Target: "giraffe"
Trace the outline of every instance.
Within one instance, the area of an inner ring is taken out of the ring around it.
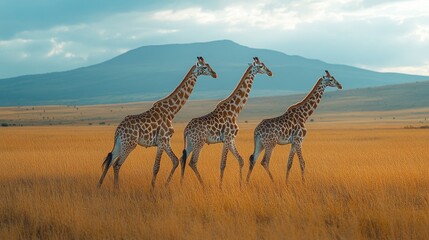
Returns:
[[[271,76],[272,72],[255,56],[253,61],[247,69],[233,92],[225,99],[219,102],[214,110],[210,113],[201,117],[192,119],[185,128],[184,133],[184,147],[183,154],[181,158],[181,183],[183,180],[186,160],[192,151],[193,153],[189,165],[196,175],[201,185],[204,187],[203,181],[197,168],[197,163],[200,152],[205,143],[211,144],[223,142],[223,147],[220,168],[220,187],[222,187],[222,181],[227,157],[228,149],[237,158],[240,168],[240,184],[241,186],[243,160],[236,148],[235,139],[239,129],[236,120],[240,112],[246,103],[255,75],[259,73]]]
[[[157,147],[155,162],[153,167],[152,188],[154,188],[156,178],[160,165],[161,156],[164,150],[172,161],[173,166],[167,180],[166,185],[170,182],[173,174],[178,165],[178,159],[171,149],[170,140],[174,132],[172,125],[172,120],[188,99],[193,89],[199,75],[210,75],[214,78],[218,77],[207,62],[201,57],[197,57],[198,60],[196,64],[192,66],[182,81],[173,92],[166,97],[154,103],[152,107],[147,111],[137,115],[128,115],[118,126],[115,133],[113,150],[109,152],[102,165],[103,171],[98,186],[101,187],[106,174],[111,165],[114,169],[114,185],[117,190],[119,187],[119,171],[122,165],[131,151],[138,145],[146,147]]]
[[[305,122],[317,107],[327,86],[342,89],[342,85],[325,69],[326,75],[319,78],[315,85],[305,98],[301,101],[289,107],[286,112],[282,115],[274,118],[262,120],[257,126],[254,131],[254,150],[249,160],[250,162],[249,169],[246,181],[248,182],[255,163],[261,151],[265,149],[265,152],[261,164],[265,169],[272,181],[274,181],[271,173],[269,169],[269,163],[272,152],[274,148],[277,144],[281,145],[292,144],[288,159],[287,167],[286,182],[287,182],[294,155],[297,154],[299,159],[302,175],[302,182],[304,182],[304,176],[305,162],[302,155],[302,144],[307,131],[305,127]]]

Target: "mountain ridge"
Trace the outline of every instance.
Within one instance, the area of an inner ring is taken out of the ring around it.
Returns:
[[[258,56],[274,73],[274,77],[257,76],[250,96],[258,96],[281,95],[304,92],[313,84],[314,80],[322,75],[327,68],[348,90],[359,87],[371,87],[392,84],[429,80],[429,76],[422,76],[394,73],[380,73],[340,64],[331,64],[315,59],[309,59],[299,56],[288,55],[277,50],[251,48],[228,40],[219,40],[208,42],[143,46],[129,51],[106,61],[93,65],[60,72],[20,76],[12,78],[0,79],[0,106],[75,104],[103,104],[127,102],[150,101],[159,99],[172,91],[180,82],[189,69],[195,62],[197,56],[203,56],[206,60],[218,74],[219,78],[200,77],[190,99],[200,99],[221,98],[226,96],[230,93],[246,69],[253,56]]]

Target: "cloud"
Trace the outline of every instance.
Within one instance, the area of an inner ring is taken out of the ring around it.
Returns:
[[[179,31],[178,29],[159,29],[155,31],[159,32],[157,33],[164,34],[168,34],[180,32]]]
[[[63,53],[64,51],[64,47],[66,43],[67,42],[57,42],[56,39],[52,38],[51,38],[50,42],[53,44],[52,49],[47,53],[47,57],[50,57],[58,55]]]
[[[424,26],[418,25],[413,33],[420,42],[425,42],[429,41],[429,26]]]
[[[216,16],[212,13],[207,11],[203,11],[202,8],[198,7],[193,7],[195,8],[188,8],[177,10],[164,10],[156,12],[152,14],[152,18],[155,20],[160,21],[180,21],[191,20],[196,22],[197,23],[201,23],[203,24],[216,22]]]
[[[0,41],[0,46],[3,47],[8,47],[20,45],[24,45],[32,42],[32,40],[30,39],[15,38],[17,39],[8,40],[4,40]]]
[[[41,1],[25,0],[20,0],[16,1],[0,1],[0,14],[1,18],[0,25],[0,38],[12,38],[18,33],[26,31],[41,31],[52,28],[59,25],[64,26],[71,26],[85,22],[95,22],[99,20],[116,14],[120,12],[127,12],[139,10],[150,11],[155,8],[159,7],[158,1],[152,1],[130,0],[124,1],[104,0],[101,5],[100,1],[75,0],[71,1],[45,0]]]
[[[398,66],[377,68],[367,67],[369,69],[382,72],[395,72],[408,74],[411,73],[420,75],[424,75],[429,76],[429,60],[422,65],[416,66],[418,65],[408,66]]]
[[[113,7],[103,6],[101,10],[89,11],[73,20],[52,21],[33,27],[16,32],[8,39],[0,39],[0,63],[9,70],[0,72],[0,78],[9,76],[50,71],[59,71],[94,64],[116,56],[128,50],[145,45],[207,41],[221,39],[231,39],[247,46],[277,50],[287,53],[331,62],[359,66],[367,66],[372,69],[387,69],[392,66],[398,69],[402,67],[410,73],[420,73],[420,66],[424,66],[429,59],[425,53],[429,47],[429,2],[420,0],[402,1],[332,0],[319,1],[241,0],[232,2],[224,0],[207,3],[190,0],[175,4],[153,3],[146,7],[137,1],[130,5]],[[61,15],[61,11],[46,17]],[[66,16],[74,15],[65,11]]]

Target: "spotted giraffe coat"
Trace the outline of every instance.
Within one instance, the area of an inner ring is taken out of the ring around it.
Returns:
[[[185,128],[184,133],[184,138],[185,146],[181,160],[182,172],[182,178],[183,180],[186,159],[192,151],[193,153],[189,165],[192,168],[201,184],[204,184],[197,169],[197,162],[200,151],[205,143],[211,144],[224,142],[224,148],[222,152],[221,165],[221,174],[220,185],[222,181],[228,149],[230,150],[239,161],[240,169],[240,180],[241,178],[241,169],[243,165],[243,161],[235,146],[235,138],[239,129],[236,119],[247,101],[255,75],[259,73],[263,74],[272,75],[271,71],[261,62],[255,56],[253,64],[248,68],[234,90],[229,97],[219,103],[211,113],[201,117],[192,119]]]
[[[269,169],[269,163],[272,151],[276,145],[292,144],[291,150],[289,155],[287,177],[291,166],[294,154],[297,153],[300,162],[302,173],[302,179],[304,182],[304,173],[305,163],[301,151],[302,144],[307,132],[305,125],[306,120],[308,119],[317,107],[320,102],[323,95],[324,91],[327,86],[343,89],[340,83],[326,71],[327,75],[319,79],[306,97],[301,101],[289,107],[287,111],[283,115],[269,119],[262,120],[260,124],[258,124],[254,131],[254,151],[250,158],[249,173],[248,171],[247,181],[249,181],[250,175],[253,169],[254,164],[258,158],[259,154],[265,149],[265,153],[261,162],[272,181],[273,179],[272,175]]]
[[[170,145],[170,140],[174,132],[172,124],[173,118],[186,102],[190,95],[195,85],[198,76],[203,75],[210,75],[216,79],[217,75],[205,61],[202,57],[198,57],[197,65],[193,65],[182,81],[170,95],[154,103],[152,107],[147,111],[140,114],[127,116],[118,126],[115,133],[114,144],[113,150],[108,154],[103,163],[103,172],[99,182],[100,187],[110,166],[114,166],[114,182],[116,187],[118,187],[118,176],[120,167],[125,161],[130,152],[138,145],[149,147],[157,146],[157,152],[153,171],[152,186],[154,186],[156,177],[159,170],[161,156],[164,150],[173,162],[173,166],[166,183],[170,181],[173,174],[178,165],[178,160],[176,156],[173,152]]]

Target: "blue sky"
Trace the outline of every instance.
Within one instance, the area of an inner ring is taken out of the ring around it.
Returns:
[[[390,71],[416,74],[429,75],[429,0],[392,1],[376,0],[375,1],[355,0],[287,1],[283,0],[207,1],[157,1],[67,0],[16,0],[12,1],[0,0],[0,78],[10,77],[27,74],[61,71],[94,64],[107,60],[131,49],[146,45],[196,42],[229,39],[246,46],[277,50],[288,54],[323,60],[330,63],[345,64],[380,71]]]

